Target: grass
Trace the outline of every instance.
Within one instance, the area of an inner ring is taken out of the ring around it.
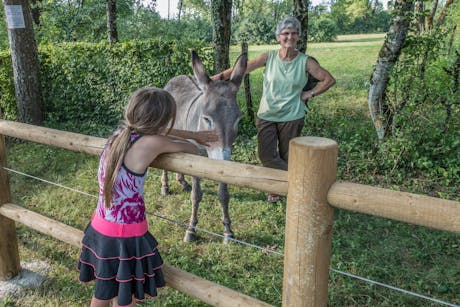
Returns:
[[[455,304],[460,305],[460,239],[458,235],[341,210],[335,210],[331,264],[332,268],[361,276]],[[304,134],[328,137],[338,141],[340,148],[338,178],[345,180],[415,192],[427,193],[425,186],[409,179],[401,186],[396,186],[385,176],[376,176],[373,170],[377,164],[369,155],[375,138],[373,127],[367,115],[367,89],[369,78],[383,40],[383,35],[340,37],[338,43],[310,44],[308,51],[337,78],[337,86],[312,101]],[[221,239],[199,232],[199,240],[191,244],[182,243],[184,228],[155,217],[150,217],[150,229],[160,243],[160,250],[166,262],[179,268],[277,306],[281,305],[283,266],[283,258],[275,253],[267,255],[258,249],[238,244],[222,244]],[[44,260],[51,264],[49,278],[39,289],[26,291],[18,297],[3,299],[2,306],[87,306],[92,293],[92,285],[82,285],[77,282],[76,264],[79,250],[17,224],[21,261]],[[8,152],[8,167],[96,195],[97,189],[96,177],[98,158],[27,142],[11,142]],[[285,201],[275,204],[266,203],[266,193],[230,186],[231,199],[230,214],[237,239],[260,246],[278,246],[276,251],[284,252]],[[13,202],[80,229],[85,227],[95,206],[95,199],[11,173],[10,177]],[[435,303],[360,281],[331,271],[329,282],[329,306],[441,306]],[[181,191],[178,184],[172,183],[172,196],[160,198],[160,170],[150,169],[148,177],[146,195],[148,211],[186,224],[190,215],[189,195]],[[200,209],[198,226],[220,234],[223,230],[220,207],[217,198],[217,183],[203,179],[204,196]],[[258,165],[253,124],[246,120],[232,156],[234,160]],[[159,299],[145,302],[144,306],[204,306],[206,305],[173,289],[161,289]],[[252,95],[256,106],[260,95],[261,69],[251,74]],[[459,200],[458,183],[453,186],[441,186],[437,187],[446,197]],[[259,52],[277,46],[250,46],[250,58]],[[232,49],[233,60],[239,54],[238,46]]]

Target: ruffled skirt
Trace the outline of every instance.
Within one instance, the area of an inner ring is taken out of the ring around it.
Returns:
[[[129,305],[132,301],[132,297],[139,301],[145,300],[145,296],[157,297],[157,288],[165,286],[164,278],[161,269],[163,261],[157,249],[158,244],[155,238],[148,232],[146,220],[141,224],[119,224],[106,221],[95,214],[91,222],[87,227],[82,242],[82,250],[78,265],[80,282],[87,282],[95,280],[95,298],[102,300],[110,300],[117,296],[119,305]]]

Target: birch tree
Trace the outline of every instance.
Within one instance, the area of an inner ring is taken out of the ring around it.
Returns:
[[[371,116],[373,122],[379,139],[382,140],[386,136],[388,127],[388,120],[390,113],[386,99],[385,92],[388,82],[391,70],[398,59],[409,29],[410,22],[409,18],[413,10],[413,1],[397,0],[395,4],[394,14],[391,20],[391,24],[383,45],[380,51],[376,66],[371,77],[370,83],[370,87],[368,95],[368,104]]]

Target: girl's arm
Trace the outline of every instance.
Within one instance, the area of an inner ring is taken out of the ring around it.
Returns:
[[[214,142],[218,140],[218,136],[215,132],[210,130],[206,131],[190,131],[184,130],[172,129],[169,134],[178,137],[185,139],[192,139],[196,141],[198,143],[202,145],[209,146],[209,142]]]
[[[198,147],[186,140],[175,139],[161,135],[145,135],[132,145],[126,154],[124,160],[126,167],[132,171],[140,174],[144,173],[148,166],[160,155],[164,153],[171,153],[182,152],[194,154],[200,154]]]
[[[250,73],[251,72],[260,67],[265,66],[268,56],[268,52],[264,52],[252,60],[248,61],[247,63],[246,74]],[[233,71],[233,67],[232,67],[228,69],[211,77],[211,79],[215,81],[221,79],[225,80],[229,80]]]

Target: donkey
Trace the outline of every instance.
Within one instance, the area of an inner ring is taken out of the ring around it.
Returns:
[[[176,99],[177,109],[174,128],[193,131],[214,130],[218,136],[218,140],[210,144],[206,149],[209,158],[221,160],[230,160],[232,147],[238,131],[238,125],[242,115],[236,100],[236,96],[240,86],[247,67],[247,57],[245,53],[239,56],[235,64],[230,80],[219,80],[215,81],[209,78],[201,61],[196,52],[192,51],[192,64],[194,76],[181,75],[173,78],[163,87]],[[196,239],[195,227],[198,222],[198,209],[202,196],[200,178],[192,177],[191,197],[192,211],[188,227],[184,237],[184,242],[190,242]],[[233,238],[234,233],[231,229],[231,222],[228,209],[229,199],[227,184],[219,183],[218,196],[222,208],[224,229],[224,243],[228,242],[229,238]],[[168,186],[167,174],[164,170],[162,177],[162,194],[165,195],[169,193]],[[190,191],[190,186],[185,180],[183,175],[178,175],[177,178],[185,190]]]

